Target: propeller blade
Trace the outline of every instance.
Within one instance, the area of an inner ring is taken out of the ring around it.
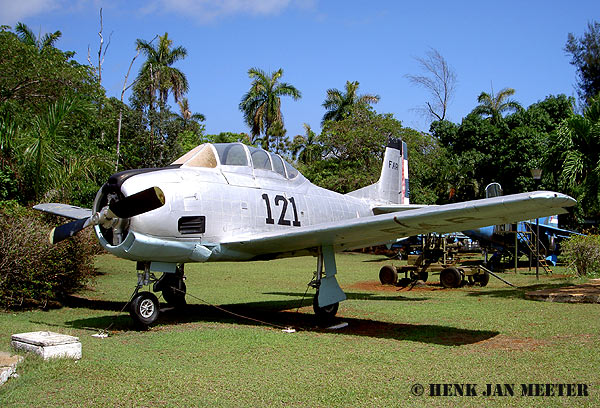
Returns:
[[[158,187],[152,187],[124,198],[110,203],[109,208],[111,212],[120,218],[128,218],[142,214],[151,211],[160,207],[165,204],[165,199],[163,191]]]
[[[91,224],[92,217],[89,217],[73,221],[54,228],[52,230],[49,237],[51,244],[55,244],[63,240],[71,237]]]

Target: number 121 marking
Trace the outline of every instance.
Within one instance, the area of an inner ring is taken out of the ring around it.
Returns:
[[[278,221],[278,225],[290,226],[291,225],[299,227],[301,224],[298,218],[297,208],[295,201],[293,197],[287,199],[281,195],[276,195],[274,199],[274,205],[278,207],[278,206],[282,205],[282,209]],[[268,194],[261,194],[266,204],[267,215],[266,220],[266,224],[275,224],[275,221],[273,217],[270,201]],[[288,204],[288,200],[292,206],[294,219],[291,221],[285,218],[287,210]]]

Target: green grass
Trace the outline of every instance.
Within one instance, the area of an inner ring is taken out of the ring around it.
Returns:
[[[514,289],[493,278],[487,288],[469,287],[449,290],[361,289],[360,283],[377,281],[379,268],[386,263],[381,257],[357,254],[337,255],[338,279],[350,298],[340,305],[339,318],[350,325],[336,332],[316,328],[311,305],[314,290],[310,290],[302,308],[296,313],[316,264],[315,258],[300,258],[265,262],[186,265],[189,308],[184,315],[163,312],[157,325],[148,331],[134,331],[127,312],[117,315],[131,294],[136,281],[135,264],[106,255],[97,258],[98,277],[95,287],[79,295],[82,299],[58,310],[0,313],[0,350],[10,351],[10,334],[47,329],[80,337],[84,355],[80,361],[58,360],[44,362],[30,355],[18,368],[19,378],[13,379],[0,388],[0,406],[311,406],[446,406],[451,403],[463,406],[600,406],[600,355],[597,350],[600,339],[600,305],[537,302],[524,299],[525,291],[582,281],[542,275],[538,282],[533,271],[522,274],[506,273],[502,276],[522,288]],[[443,383],[476,383],[480,392],[486,383],[588,383],[590,397],[412,397],[410,387],[414,384]],[[219,305],[226,309],[284,327],[293,325],[298,331],[290,335],[276,328],[229,315],[203,302]],[[110,337],[102,339],[90,336],[112,324]],[[437,282],[438,275],[430,275],[429,283]]]

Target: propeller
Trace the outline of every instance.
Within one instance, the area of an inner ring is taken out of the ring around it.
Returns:
[[[69,238],[90,225],[109,224],[115,220],[134,217],[161,207],[165,202],[165,197],[163,191],[158,187],[152,187],[119,200],[113,200],[99,212],[95,213],[90,217],[73,221],[62,225],[53,229],[50,233],[49,239],[53,245],[65,239]]]

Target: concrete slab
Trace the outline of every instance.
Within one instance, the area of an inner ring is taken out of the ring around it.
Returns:
[[[8,353],[4,352],[0,352],[0,385],[4,384],[16,371],[17,364],[23,360],[23,357],[16,355],[12,355]]]
[[[50,358],[67,358],[80,359],[82,355],[82,347],[77,337],[46,331],[32,332],[11,335],[11,345],[17,350],[22,350],[35,353],[41,356],[46,360]]]
[[[525,293],[525,297],[529,299],[543,301],[569,303],[600,303],[600,280],[595,279],[585,284],[551,289],[547,289],[529,292]]]

